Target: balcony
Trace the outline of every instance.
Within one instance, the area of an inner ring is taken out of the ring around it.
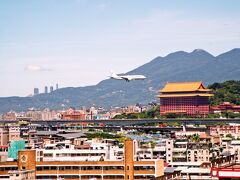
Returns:
[[[173,158],[187,158],[187,155],[185,154],[175,154],[174,153]]]
[[[95,175],[99,174],[102,175],[100,174],[107,175],[124,175],[124,170],[79,170],[81,169],[77,170],[61,170],[55,169],[57,170],[40,170],[36,171],[36,174],[39,175],[55,175],[59,174],[64,175],[80,175],[78,174],[85,175]]]
[[[174,147],[173,152],[186,152],[187,150],[187,148],[175,148]]]

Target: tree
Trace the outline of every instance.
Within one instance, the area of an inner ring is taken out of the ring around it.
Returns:
[[[177,118],[179,116],[175,113],[169,113],[164,116],[167,118]]]
[[[200,140],[200,135],[198,134],[194,134],[190,136],[190,141],[195,142],[199,142]]]
[[[210,98],[210,101],[211,105],[217,105],[223,102],[229,102],[238,105],[240,105],[240,81],[236,81],[230,80],[231,81],[226,81],[222,83],[213,83],[213,84],[208,86],[208,88],[213,90],[213,92],[214,96]]]
[[[157,143],[153,141],[151,141],[150,144],[152,149],[155,148],[155,147]]]
[[[126,119],[126,114],[122,114],[114,116],[113,120],[114,119]]]
[[[227,134],[226,137],[229,138],[233,139],[233,138],[232,134]]]
[[[100,161],[104,161],[104,157],[102,155],[99,160]]]

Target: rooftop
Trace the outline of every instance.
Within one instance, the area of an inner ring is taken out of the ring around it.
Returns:
[[[204,94],[198,93],[186,94],[188,93],[183,93],[181,94],[162,94],[158,96],[161,97],[184,97],[182,96],[187,97],[196,97],[194,96],[208,97],[213,96],[213,94],[205,93]]]
[[[196,173],[205,174],[209,174],[211,170],[212,169],[206,168],[187,168],[189,169],[185,169],[180,172],[183,173]]]
[[[201,91],[205,91],[207,92],[211,90],[205,88],[202,82],[170,82],[172,83],[167,83],[163,89],[159,91],[163,93],[168,92],[184,92]]]
[[[180,166],[178,167],[183,166],[201,166],[203,162],[171,162],[170,164],[169,162],[169,167],[174,166]]]

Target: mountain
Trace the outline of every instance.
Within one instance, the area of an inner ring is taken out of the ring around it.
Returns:
[[[31,107],[40,108],[62,109],[63,107],[68,107],[72,106],[75,107],[96,105],[104,107],[117,106],[121,106],[139,103],[146,103],[154,101],[158,101],[157,97],[158,91],[166,82],[187,81],[203,81],[205,85],[216,82],[222,82],[228,80],[240,80],[240,49],[234,49],[215,57],[206,51],[201,49],[197,49],[189,53],[182,51],[175,52],[163,57],[157,57],[150,62],[139,67],[126,74],[140,74],[144,75],[148,78],[143,81],[135,81],[129,82],[113,80],[110,79],[101,81],[99,84],[92,86],[72,88],[74,87],[63,88],[48,94],[42,94],[32,97],[8,97],[0,98],[0,112],[6,112],[11,110],[20,111],[25,111],[26,109]]]

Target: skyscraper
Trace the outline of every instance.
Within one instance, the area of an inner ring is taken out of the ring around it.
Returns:
[[[38,88],[34,88],[34,95],[40,94],[39,93],[39,89]]]
[[[50,86],[50,93],[53,92],[53,86]]]
[[[49,87],[45,86],[45,91],[43,92],[48,93],[48,88]]]
[[[58,90],[58,84],[56,84],[56,90]]]

